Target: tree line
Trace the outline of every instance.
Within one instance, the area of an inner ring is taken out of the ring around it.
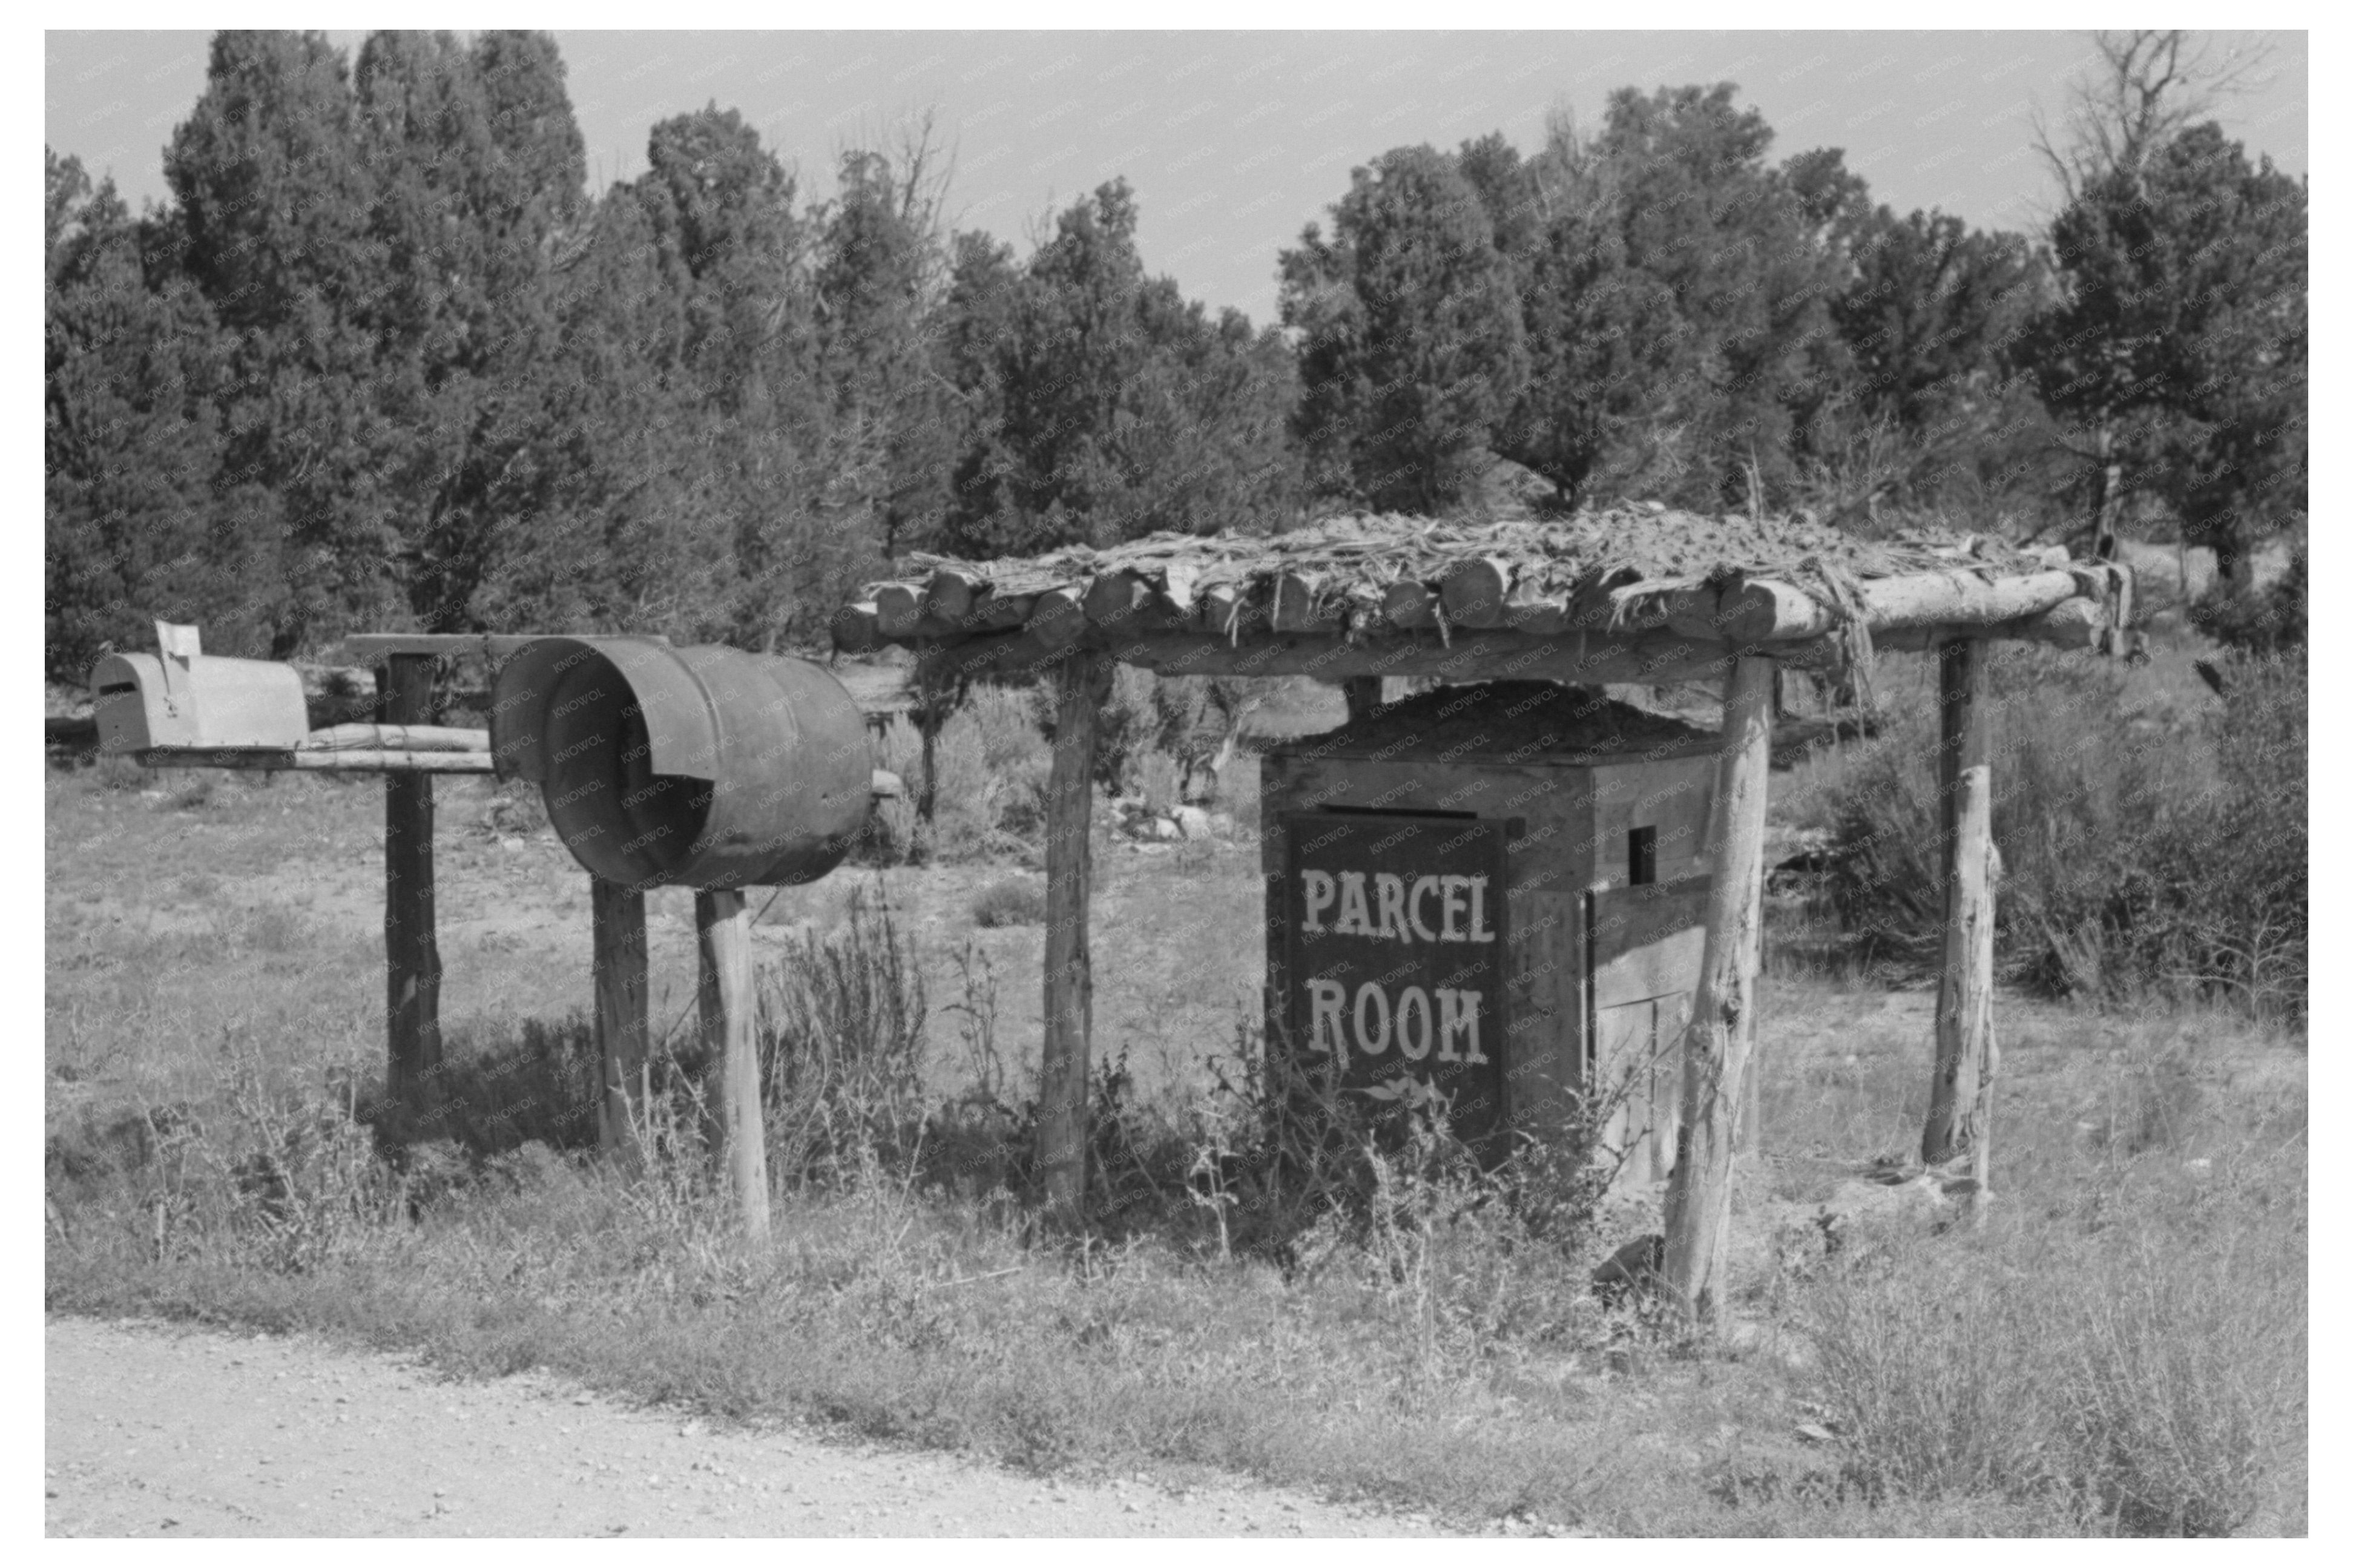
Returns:
[[[1058,214],[1027,251],[944,221],[952,161],[927,122],[839,156],[830,196],[813,197],[737,112],[712,104],[653,126],[643,175],[593,193],[557,48],[544,34],[371,35],[351,58],[317,35],[222,32],[212,42],[204,92],[164,151],[170,199],[137,216],[70,158],[46,155],[46,656],[69,679],[105,646],[141,646],[154,617],[202,622],[209,647],[287,659],[354,630],[628,630],[768,648],[820,642],[829,609],[910,550],[988,557],[1165,530],[1275,529],[1342,507],[1460,515],[1647,497],[1705,510],[1805,507],[1860,529],[1930,513],[2018,533],[2112,532],[2144,511],[2237,561],[2250,541],[2301,518],[2305,476],[2306,189],[2201,121],[2145,115],[2075,166],[2047,234],[1982,231],[1945,212],[1894,213],[1829,149],[1771,160],[1771,127],[1727,85],[1619,91],[1589,132],[1559,116],[1526,154],[1501,136],[1382,153],[1278,260],[1280,324],[1206,308],[1139,259],[1136,193],[1116,179]]]

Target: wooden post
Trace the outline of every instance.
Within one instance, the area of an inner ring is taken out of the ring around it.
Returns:
[[[2116,520],[2122,496],[2122,468],[2113,461],[2115,440],[2113,428],[2104,421],[2097,434],[2097,460],[2100,465],[2094,482],[2093,512],[2094,519],[2091,556],[2095,560],[2113,560],[2116,547]]]
[[[930,660],[918,661],[915,681],[917,699],[914,713],[921,747],[921,773],[915,803],[917,820],[927,824],[934,821],[937,792],[936,742],[949,705],[947,685]]]
[[[741,890],[697,891],[695,906],[700,957],[699,1003],[702,1037],[713,1066],[705,1081],[712,1086],[712,1155],[733,1189],[744,1234],[754,1240],[765,1240],[769,1231],[769,1201],[759,1067],[753,1022],[754,1001],[748,915]]]
[[[1762,1061],[1752,1033],[1748,1059],[1743,1075],[1734,1135],[1736,1155],[1749,1165],[1755,1165],[1762,1152],[1761,1128],[1761,1103]],[[1764,935],[1762,911],[1762,874],[1760,860],[1757,914],[1750,931],[1750,952],[1746,961],[1747,973],[1752,977],[1761,977]]]
[[[431,773],[387,773],[385,852],[386,885],[385,928],[387,977],[388,1046],[386,1090],[389,1101],[420,1109],[442,1057],[438,1003],[441,969],[436,934],[434,864],[434,782]],[[431,685],[436,661],[432,656],[394,655],[377,669],[380,723],[417,726],[430,721]]]
[[[1756,1033],[1755,991],[1762,913],[1763,847],[1770,756],[1772,667],[1769,658],[1739,657],[1727,680],[1716,795],[1717,836],[1706,917],[1703,969],[1684,1044],[1682,1122],[1668,1197],[1662,1275],[1666,1287],[1691,1320],[1725,1327],[1722,1308],[1734,1130]]]
[[[1384,698],[1384,678],[1377,676],[1349,677],[1341,683],[1349,723],[1370,715],[1382,705]]]
[[[1043,991],[1044,1033],[1040,1083],[1039,1160],[1048,1211],[1059,1223],[1073,1223],[1081,1216],[1085,1193],[1092,1002],[1092,978],[1088,925],[1091,874],[1091,806],[1097,737],[1096,718],[1108,668],[1091,652],[1072,651],[1056,669],[1057,712],[1047,807],[1047,898]]]
[[[602,1087],[599,1110],[599,1149],[609,1156],[633,1160],[637,1153],[634,1119],[643,1102],[649,1023],[648,959],[644,894],[639,889],[592,876],[592,937],[595,1020]]]
[[[1991,1019],[1995,856],[1990,829],[1991,790],[1985,646],[1972,640],[1957,639],[1940,647],[1941,751],[1953,758],[1952,831],[1945,853],[1946,916],[1930,1107],[1924,1130],[1921,1156],[1928,1165],[1943,1164],[1968,1152],[1982,1194],[1993,1071]]]
[[[1957,639],[1937,645],[1939,732],[1936,753],[1938,823],[1937,861],[1941,892],[1948,885],[1956,844],[1957,821],[1966,719],[1961,711],[1970,701],[1968,683],[1973,669],[1983,661],[1969,655],[1968,641]]]

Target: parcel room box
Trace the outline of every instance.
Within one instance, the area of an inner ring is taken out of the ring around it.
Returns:
[[[1456,1133],[1498,1156],[1519,1132],[1542,1138],[1565,1132],[1597,1093],[1611,1113],[1605,1135],[1634,1180],[1662,1180],[1672,1164],[1680,1089],[1680,1040],[1701,966],[1717,736],[1579,687],[1504,682],[1434,688],[1328,732],[1275,743],[1262,758],[1262,868],[1267,879],[1269,1047],[1338,1057],[1343,1087],[1385,1100],[1417,1084],[1447,1095]]]

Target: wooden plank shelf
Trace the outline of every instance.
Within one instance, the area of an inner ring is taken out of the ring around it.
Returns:
[[[397,655],[449,658],[478,654],[496,662],[512,656],[529,644],[550,637],[590,634],[557,633],[535,634],[489,634],[369,633],[350,635],[329,654],[354,664],[372,664]],[[666,636],[642,634],[641,641],[668,643]]]
[[[489,751],[356,750],[243,747],[227,748],[169,747],[145,749],[132,754],[141,765],[152,768],[201,768],[247,771],[290,771],[361,774],[492,774],[495,761]]]

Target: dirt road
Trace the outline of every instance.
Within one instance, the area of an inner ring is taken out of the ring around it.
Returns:
[[[311,1340],[266,1338],[54,1316],[46,1324],[46,1531],[52,1536],[1353,1536],[1437,1533],[1429,1520],[1358,1512],[1253,1487],[1223,1484],[1176,1494],[1138,1480],[1082,1485],[1042,1480],[955,1457],[821,1442],[799,1431],[720,1429],[670,1412],[628,1409],[539,1375],[456,1384],[396,1357],[343,1352]]]

